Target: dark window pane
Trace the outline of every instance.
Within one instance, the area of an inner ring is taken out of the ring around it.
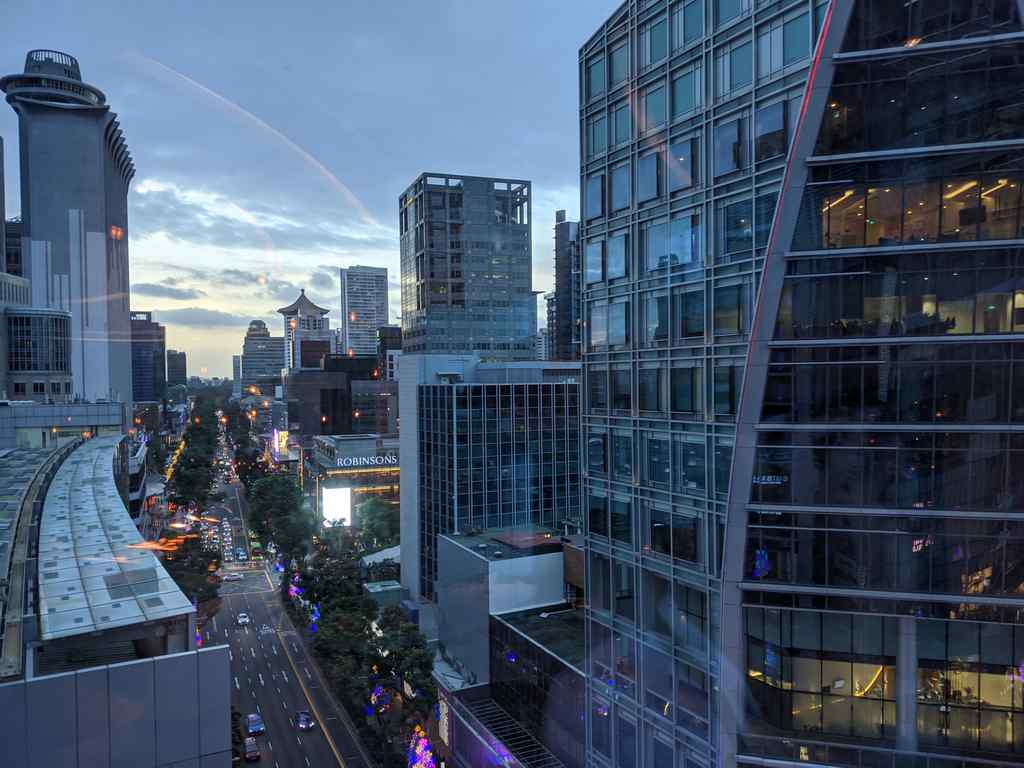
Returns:
[[[612,346],[619,346],[627,344],[629,340],[628,333],[628,311],[629,305],[624,302],[609,305],[608,312],[608,343]]]
[[[715,175],[722,175],[736,170],[744,166],[742,147],[742,121],[738,120],[719,125],[715,130]]]
[[[631,113],[628,105],[624,105],[615,109],[613,115],[614,123],[613,144],[619,145],[630,140],[631,134]]]
[[[645,119],[644,125],[647,130],[665,123],[666,119],[666,92],[664,87],[658,87],[647,91],[644,98],[645,106],[645,111],[644,115]]]
[[[630,168],[628,164],[612,168],[611,177],[611,208],[612,212],[628,208],[630,204]]]
[[[669,149],[669,185],[671,191],[689,188],[697,182],[697,149],[698,145],[696,139],[685,139],[685,140],[673,143]]]
[[[674,218],[670,223],[669,260],[672,266],[688,265],[701,262],[700,247],[700,223],[698,213]]]
[[[605,72],[604,59],[600,58],[588,64],[587,74],[588,97],[593,98],[605,92]]]
[[[597,174],[588,178],[586,188],[586,216],[588,220],[600,217],[604,214],[604,174]]]
[[[785,23],[783,29],[783,64],[788,65],[794,62],[808,57],[810,40],[810,19],[809,14],[805,13]]]
[[[647,270],[657,269],[668,265],[668,223],[659,223],[661,224],[649,225],[644,231],[644,257]]]
[[[638,374],[640,409],[646,411],[662,411],[662,395],[661,388],[662,380],[661,371],[657,369],[641,369]]]
[[[754,244],[758,249],[767,245],[777,200],[779,193],[770,193],[758,197],[755,201]]]
[[[779,102],[762,108],[757,111],[755,119],[755,159],[759,161],[784,154],[787,148],[785,119],[786,115],[786,102]]]
[[[697,92],[696,88],[697,74],[694,70],[675,78],[672,82],[672,113],[673,117],[684,114],[696,108],[697,102]]]
[[[664,20],[659,22],[651,26],[649,30],[650,50],[650,63],[653,64],[658,62],[665,58],[667,54],[667,24]]]
[[[599,282],[603,279],[603,251],[604,245],[603,241],[587,242],[585,249],[585,260],[586,280],[587,284]]]
[[[726,206],[724,213],[724,253],[728,254],[751,249],[753,241],[753,219],[752,212],[753,206],[752,201],[747,200]]]
[[[637,164],[637,195],[638,202],[645,202],[660,196],[660,153],[655,152],[638,159]]]
[[[628,45],[623,45],[611,51],[610,58],[610,78],[613,85],[617,84],[627,79],[629,74],[629,49]]]
[[[731,90],[741,87],[750,83],[753,76],[752,44],[748,42],[730,50],[730,74],[729,86]]]

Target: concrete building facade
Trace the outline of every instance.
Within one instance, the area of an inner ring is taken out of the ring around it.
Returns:
[[[377,328],[388,325],[388,272],[386,267],[357,266],[339,269],[341,301],[337,353],[352,356],[364,356],[377,354]]]
[[[259,386],[262,380],[275,379],[280,380],[285,357],[285,336],[272,336],[263,320],[252,320],[249,325],[243,343],[241,359],[241,384],[243,390],[248,391],[254,386]]]

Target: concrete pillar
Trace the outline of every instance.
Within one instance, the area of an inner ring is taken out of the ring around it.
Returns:
[[[897,745],[900,750],[916,751],[918,745],[917,726],[917,626],[915,618],[902,616],[898,621],[897,655],[896,664],[896,695]]]

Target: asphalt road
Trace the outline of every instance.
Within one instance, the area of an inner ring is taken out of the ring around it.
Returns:
[[[221,607],[216,616],[204,628],[206,644],[228,643],[231,651],[232,685],[232,703],[243,716],[253,712],[262,714],[267,732],[257,737],[261,752],[260,762],[251,764],[279,768],[372,768],[362,756],[344,715],[334,703],[317,668],[306,656],[305,649],[281,603],[278,592],[260,561],[226,564],[224,571],[242,574],[243,580],[223,582],[220,589]],[[210,509],[207,514],[231,521],[236,547],[247,547],[242,513],[245,503],[242,485],[235,483],[222,488],[226,493],[225,502]],[[299,732],[290,719],[300,710],[311,712],[317,724],[314,730]],[[236,618],[241,611],[250,616],[249,626],[238,626]]]

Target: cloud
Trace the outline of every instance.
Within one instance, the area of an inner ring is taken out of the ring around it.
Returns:
[[[151,283],[138,283],[132,285],[131,293],[148,296],[182,300],[197,299],[206,295],[204,291],[198,289],[188,288],[180,288],[165,284]]]
[[[178,309],[155,310],[154,315],[159,322],[177,325],[201,328],[206,327],[214,327],[247,326],[251,318],[217,310],[195,307]]]
[[[326,291],[335,289],[335,280],[332,274],[325,271],[314,271],[310,277],[310,285],[314,288]]]
[[[371,251],[393,252],[397,235],[393,230],[360,222],[339,223],[335,221],[318,220],[311,211],[292,212],[279,206],[270,206],[255,200],[232,197],[202,189],[192,189],[153,179],[145,179],[134,186],[132,201],[132,224],[134,236],[144,238],[161,234],[176,242],[225,248],[270,251],[299,251],[341,254]]]

